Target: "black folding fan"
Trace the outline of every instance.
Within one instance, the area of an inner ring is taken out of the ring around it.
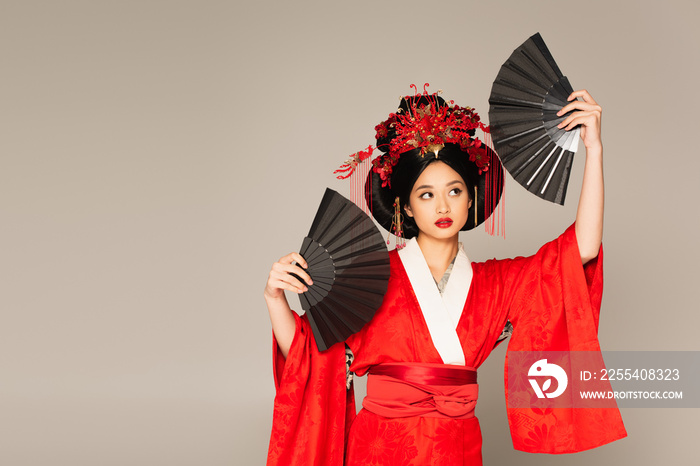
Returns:
[[[303,241],[300,252],[308,264],[307,272],[313,280],[313,285],[308,286],[308,291],[299,295],[302,308],[306,310],[318,348],[321,351],[359,331],[372,317],[381,304],[386,293],[390,270],[388,251],[382,235],[370,217],[352,202],[333,190],[327,188],[308,234]]]
[[[575,151],[578,146],[580,128],[566,131],[556,126],[569,115],[557,116],[557,112],[568,103],[567,98],[573,91],[568,79],[562,74],[539,33],[531,37],[515,50],[502,66],[493,84],[489,100],[490,105],[489,120],[494,147],[506,169],[527,190],[546,200],[563,205]]]

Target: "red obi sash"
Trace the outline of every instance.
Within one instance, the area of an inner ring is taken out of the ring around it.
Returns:
[[[473,418],[478,395],[478,386],[476,382],[476,371],[473,367],[420,363],[387,363],[374,366],[370,369],[367,384],[367,395],[363,401],[363,407],[371,412],[384,417],[395,418],[417,416],[462,419]]]

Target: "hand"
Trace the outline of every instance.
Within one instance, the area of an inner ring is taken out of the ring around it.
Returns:
[[[307,286],[290,274],[293,273],[300,277],[309,285],[313,284],[311,278],[302,268],[308,268],[308,264],[299,253],[294,252],[280,258],[278,262],[274,263],[269,275],[264,292],[266,298],[278,299],[284,297],[284,290],[291,291],[300,294],[308,290]],[[292,264],[295,260],[297,265]]]
[[[562,108],[557,114],[561,116],[573,110],[579,110],[572,113],[558,125],[558,128],[563,128],[568,131],[572,129],[577,125],[581,125],[581,137],[587,150],[595,148],[602,149],[601,128],[602,109],[586,90],[580,90],[572,93],[567,100],[572,102]],[[584,101],[574,100],[578,97],[582,97]]]

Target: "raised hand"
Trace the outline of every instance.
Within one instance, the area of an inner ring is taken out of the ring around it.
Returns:
[[[572,93],[568,98],[570,102],[559,111],[557,115],[563,115],[573,110],[558,126],[568,131],[579,125],[581,129],[581,137],[586,148],[586,159],[583,178],[576,219],[576,233],[581,259],[584,264],[598,255],[602,239],[603,229],[604,195],[603,168],[603,150],[601,136],[601,126],[602,108],[586,90],[579,90]],[[574,100],[580,96],[583,100]]]
[[[295,334],[295,322],[294,313],[290,308],[284,294],[284,289],[299,294],[308,290],[306,284],[312,285],[313,281],[304,269],[309,265],[299,253],[293,252],[281,258],[273,264],[264,291],[264,295],[270,316],[273,331],[282,354],[286,358]],[[295,274],[307,283],[305,284],[290,274]]]
[[[307,285],[312,285],[311,277],[302,269],[308,268],[308,265],[304,259],[299,253],[293,252],[279,259],[279,261],[274,263],[271,269],[265,289],[264,293],[267,298],[280,299],[283,295],[283,290],[287,290],[299,294],[308,290]],[[306,285],[300,281],[291,274],[295,274],[306,282]]]
[[[564,107],[556,114],[560,116],[577,109],[559,124],[557,128],[562,128],[568,131],[580,124],[581,130],[581,137],[587,150],[602,148],[601,133],[601,127],[602,109],[593,98],[586,89],[573,92],[567,100],[571,102]],[[580,96],[583,100],[574,100]]]

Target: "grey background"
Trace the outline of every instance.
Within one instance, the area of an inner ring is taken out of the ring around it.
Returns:
[[[0,392],[0,463],[4,465],[263,465],[272,417],[271,330],[261,293],[272,262],[299,246],[326,185],[347,193],[348,186],[334,179],[331,172],[350,154],[373,142],[374,125],[387,116],[412,82],[446,90],[444,96],[487,115],[488,91],[502,61],[527,37],[539,30],[574,88],[587,88],[603,107],[607,199],[605,239],[606,283],[599,337],[605,350],[697,350],[698,170],[697,144],[698,8],[692,1],[481,1],[226,2],[222,1],[4,1],[0,1]],[[552,457],[514,452],[508,434],[502,388],[503,346],[482,366],[478,414],[483,427],[485,464],[695,464],[697,409],[622,409],[629,438],[587,453]],[[565,208],[538,201],[510,180],[506,190],[507,239],[489,237],[481,231],[462,235],[471,260],[530,254],[573,222],[584,160],[578,155]]]

